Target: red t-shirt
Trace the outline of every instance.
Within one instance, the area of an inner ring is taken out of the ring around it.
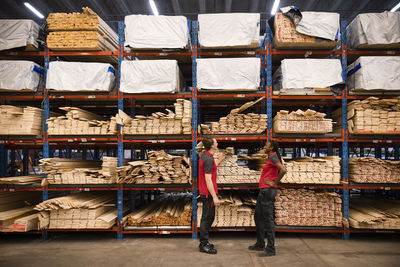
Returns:
[[[209,174],[213,175],[211,177],[214,188],[216,194],[218,194],[217,183],[217,167],[212,154],[207,151],[205,151],[202,155],[199,160],[199,171],[198,175],[199,179],[199,191],[200,195],[204,195],[207,196],[211,194],[208,190],[205,178],[205,174]]]
[[[272,187],[264,183],[264,179],[267,179],[274,182],[277,178],[279,171],[276,165],[280,162],[278,157],[276,153],[272,153],[269,157],[266,164],[263,167],[259,183],[259,188],[268,188]],[[275,188],[278,186],[274,186]]]

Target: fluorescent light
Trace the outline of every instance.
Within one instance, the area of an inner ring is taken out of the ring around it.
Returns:
[[[154,15],[157,16],[159,15],[159,13],[154,1],[155,0],[149,0],[149,3],[152,9]]]
[[[275,15],[276,12],[280,2],[280,0],[275,0],[273,6],[271,10],[271,15]]]
[[[391,9],[390,11],[393,12],[397,11],[400,7],[400,1],[396,6]]]
[[[24,5],[37,16],[42,19],[44,18],[44,15],[42,14],[35,8],[30,4],[26,2],[24,2]]]

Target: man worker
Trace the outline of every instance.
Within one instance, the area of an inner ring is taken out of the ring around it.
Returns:
[[[221,161],[225,158],[224,154],[220,153],[218,158],[215,162],[214,156],[218,151],[218,144],[215,138],[208,136],[202,142],[205,149],[199,160],[199,190],[200,198],[203,204],[202,212],[202,216],[200,224],[200,242],[199,247],[200,251],[209,254],[216,254],[217,252],[213,244],[209,243],[209,231],[213,223],[215,216],[215,206],[219,206],[220,202],[217,195],[218,194],[217,181],[217,167]]]

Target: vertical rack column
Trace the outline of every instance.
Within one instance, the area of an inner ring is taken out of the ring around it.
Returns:
[[[4,144],[0,144],[0,177],[2,177],[6,176],[7,171],[8,159],[8,150]]]
[[[266,42],[267,40],[266,47],[266,89],[267,99],[266,97],[267,105],[267,111],[268,121],[267,125],[268,139],[269,141],[272,137],[272,57],[271,53],[272,49],[272,32],[270,27],[269,26],[267,20],[266,23]]]

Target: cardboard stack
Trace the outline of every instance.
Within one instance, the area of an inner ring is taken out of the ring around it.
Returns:
[[[320,133],[320,134],[332,132],[332,119],[325,119],[326,114],[318,112],[309,109],[305,111],[299,110],[295,111],[289,113],[288,111],[282,110],[278,112],[273,121],[273,129],[275,133],[309,133],[311,134],[316,133]]]
[[[42,131],[42,122],[43,110],[38,108],[32,107],[19,107],[8,105],[0,105],[0,135],[40,135]]]
[[[398,161],[385,160],[369,157],[356,157],[352,158],[349,158],[349,179],[354,182],[359,183],[400,183],[400,162]]]

